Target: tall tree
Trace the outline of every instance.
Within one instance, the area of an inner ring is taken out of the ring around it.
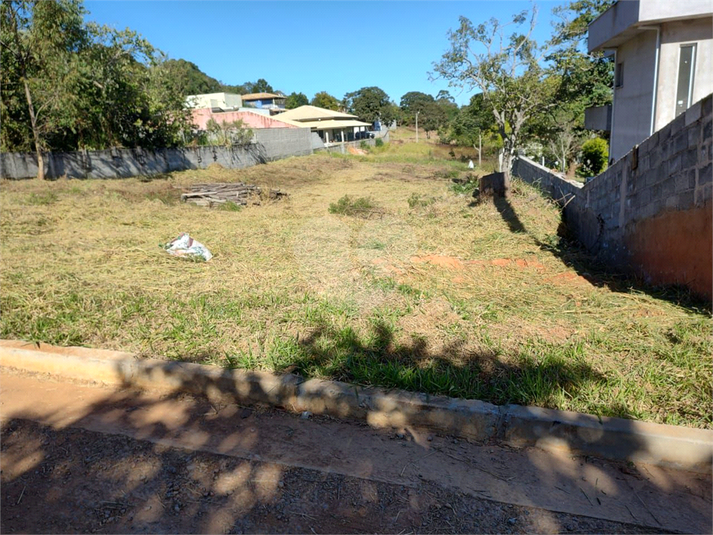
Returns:
[[[400,107],[402,114],[402,120],[404,124],[411,125],[415,124],[415,118],[417,113],[419,114],[419,118],[422,122],[425,117],[424,113],[427,109],[434,110],[432,104],[436,101],[431,95],[416,91],[412,91],[402,95],[400,102]]]
[[[513,156],[522,143],[521,135],[524,126],[536,111],[554,105],[550,85],[542,83],[546,73],[540,62],[547,51],[547,47],[539,47],[532,37],[536,22],[537,10],[534,6],[531,12],[525,11],[514,16],[511,23],[503,24],[493,18],[486,24],[475,25],[467,18],[461,16],[459,29],[449,32],[450,48],[434,66],[435,73],[448,81],[451,86],[480,90],[486,103],[491,109],[503,141],[503,168],[507,183],[510,178]],[[516,30],[507,37],[504,33],[511,24]]]
[[[0,135],[3,150],[35,150],[38,158],[38,177],[45,177],[43,151],[110,148],[115,147],[161,147],[179,144],[189,121],[182,88],[162,54],[131,30],[118,31],[83,21],[84,10],[78,0],[19,0],[2,3],[0,41],[2,53],[2,99],[3,129]]]
[[[259,93],[263,92],[270,93],[274,93],[273,87],[264,79],[260,77],[255,83],[247,82],[243,85],[249,93]]]
[[[43,153],[48,147],[48,137],[66,118],[67,105],[77,96],[70,89],[71,83],[76,81],[77,58],[87,45],[87,38],[82,19],[85,12],[77,0],[59,0],[52,2],[33,0],[11,0],[2,2],[0,9],[0,45],[2,49],[3,71],[2,109],[4,117],[8,117],[9,135],[2,134],[2,145],[6,150],[13,141],[21,147],[32,146],[37,157],[39,179],[44,179],[45,169]]]
[[[396,107],[391,103],[387,94],[381,89],[374,86],[361,88],[357,91],[346,94],[343,100],[344,107],[351,113],[355,114],[362,120],[373,123],[379,121],[387,125],[397,118],[398,113]]]
[[[338,99],[325,91],[321,91],[316,93],[311,101],[311,105],[318,107],[335,111],[339,110],[339,103]]]
[[[285,105],[285,109],[293,109],[305,105],[309,104],[309,99],[302,93],[297,93],[293,92],[286,98]]]

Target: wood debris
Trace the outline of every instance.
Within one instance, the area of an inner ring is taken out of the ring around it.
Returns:
[[[197,184],[190,187],[186,192],[181,195],[181,202],[191,202],[200,206],[212,206],[224,204],[230,202],[242,206],[247,206],[249,203],[259,205],[261,200],[275,200],[288,195],[280,190],[270,189],[264,192],[259,186],[252,185],[238,182],[239,183],[227,183]]]

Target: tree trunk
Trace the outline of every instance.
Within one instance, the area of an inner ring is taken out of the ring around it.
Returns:
[[[37,125],[37,121],[31,95],[26,77],[23,77],[23,82],[31,123],[31,125],[37,158],[38,170],[37,177],[40,181],[45,179],[44,162],[41,143]]]

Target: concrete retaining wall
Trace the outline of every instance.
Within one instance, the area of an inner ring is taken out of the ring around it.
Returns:
[[[283,158],[311,154],[317,146],[309,129],[295,128],[278,129],[255,129],[253,143],[244,147],[190,147],[152,151],[140,149],[115,149],[99,151],[84,151],[65,153],[49,153],[45,155],[47,178],[125,178],[135,176],[145,176],[189,169],[205,168],[216,162],[227,168],[242,168]],[[19,179],[36,177],[37,173],[36,154],[0,153],[0,178]]]
[[[568,227],[586,248],[617,267],[632,269],[654,284],[684,284],[698,294],[708,298],[713,297],[713,241],[712,114],[713,95],[709,95],[632,150],[603,173],[583,185],[570,181],[526,158],[520,156],[514,163],[513,174],[530,183],[536,184],[564,207],[564,217]]]

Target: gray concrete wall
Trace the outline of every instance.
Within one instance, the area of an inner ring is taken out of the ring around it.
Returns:
[[[623,81],[621,87],[614,87],[610,157],[617,160],[625,155],[633,146],[647,138],[651,132],[654,89],[654,77],[656,62],[656,31],[646,31],[637,34],[618,48],[616,56],[616,64],[622,64]]]
[[[366,144],[371,146],[375,146],[375,139],[366,139],[368,140],[363,140],[348,142],[332,145],[328,147],[324,146],[320,149],[315,150],[315,152],[319,151],[345,154],[349,153],[349,147],[360,148],[362,143],[366,143]]]
[[[147,176],[176,171],[205,168],[215,162],[227,168],[242,168],[292,156],[312,154],[314,143],[309,129],[255,129],[253,143],[243,147],[190,147],[152,151],[140,149],[115,149],[99,151],[83,151],[67,153],[49,153],[45,155],[47,178],[125,178],[135,176]],[[35,177],[37,173],[36,154],[0,153],[0,178],[18,179]]]
[[[523,157],[515,160],[513,174],[539,187],[563,206],[563,215],[568,228],[585,247],[613,265],[632,269],[655,283],[687,285],[697,293],[709,297],[713,292],[713,199],[712,142],[712,109],[713,95],[709,95],[617,161],[606,171],[583,185],[572,182]]]
[[[691,103],[695,103],[708,95],[713,88],[713,16],[701,19],[669,22],[661,25],[661,41],[657,95],[655,130],[660,129],[675,118],[678,77],[681,45],[696,43],[696,51],[694,61],[694,71]]]

